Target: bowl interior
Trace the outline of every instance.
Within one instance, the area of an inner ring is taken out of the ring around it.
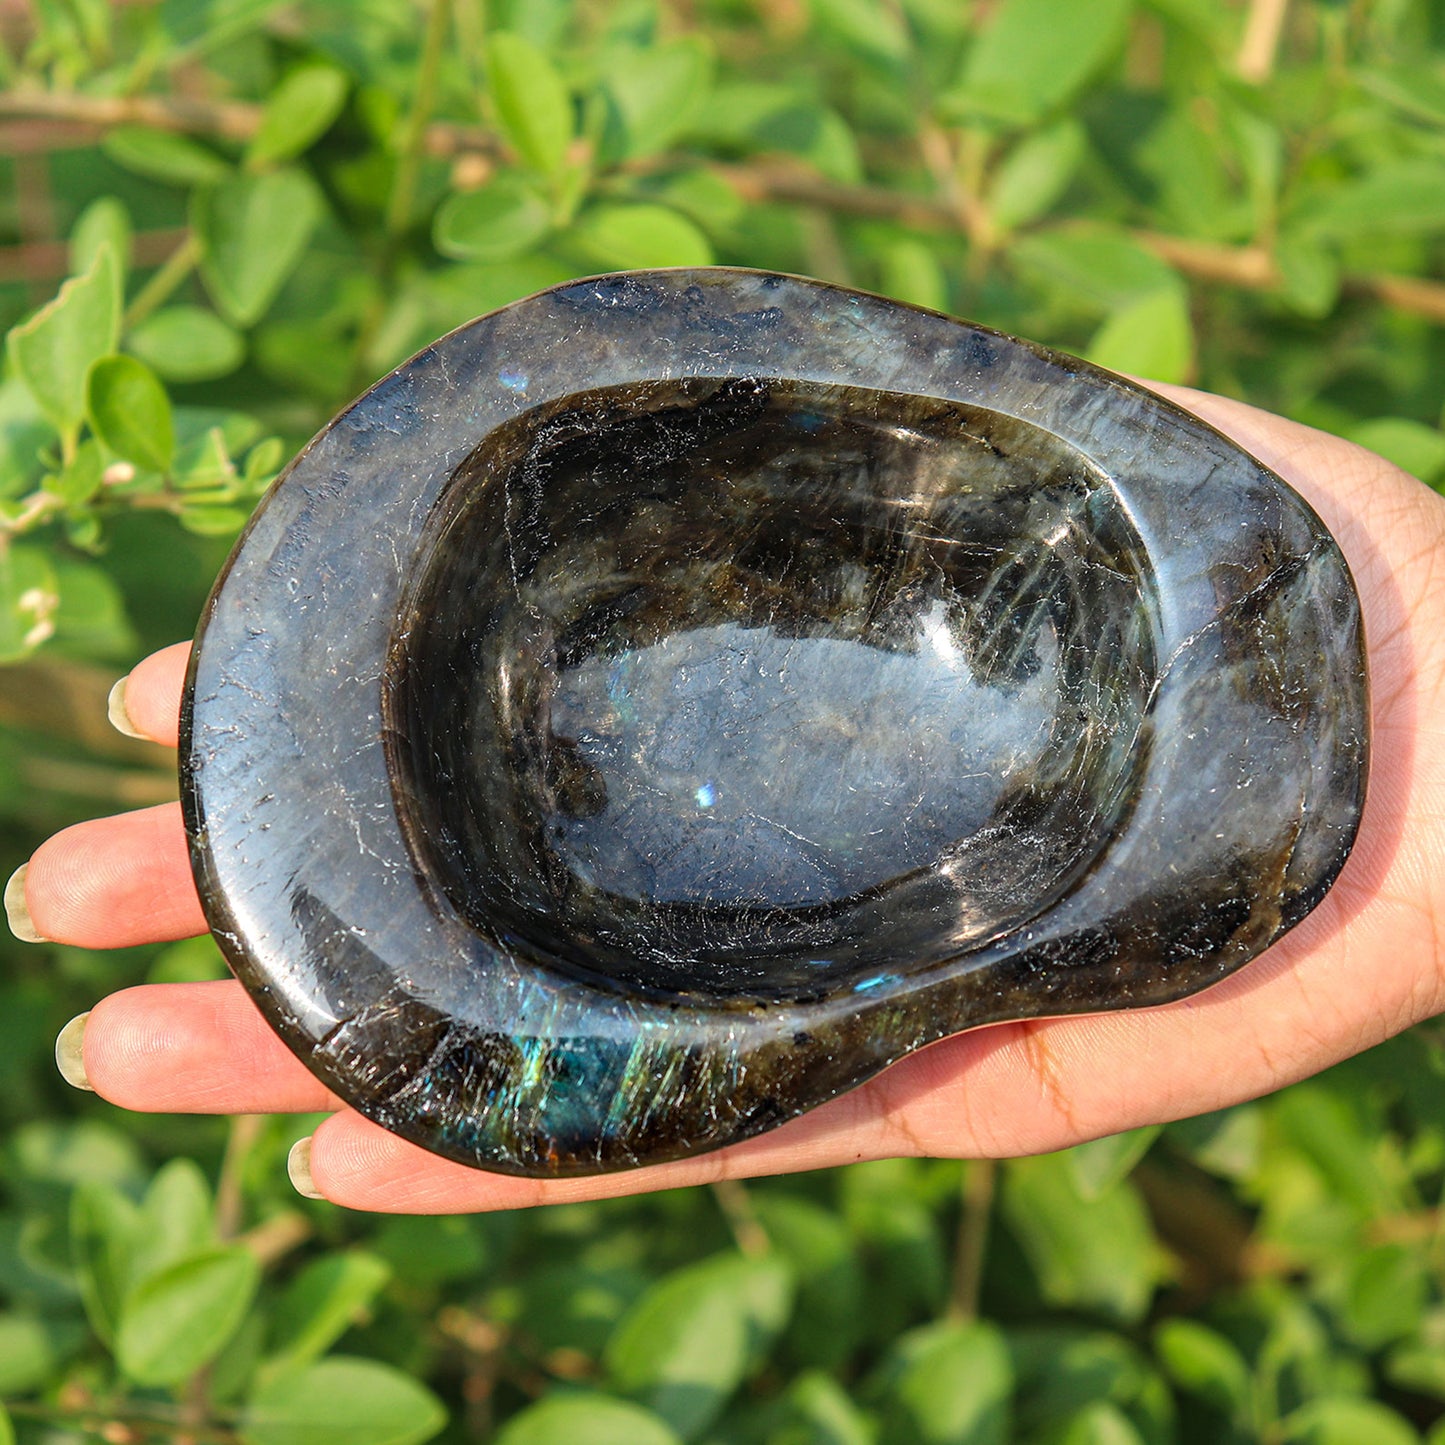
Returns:
[[[1147,748],[1146,716],[1157,678],[1154,587],[1147,556],[1107,476],[1057,437],[1018,419],[950,401],[796,380],[691,378],[580,392],[492,431],[459,468],[434,515],[392,639],[383,696],[394,798],[413,859],[436,899],[501,946],[618,989],[731,1000],[819,997],[932,966],[1023,926],[1077,883],[1120,824]]]

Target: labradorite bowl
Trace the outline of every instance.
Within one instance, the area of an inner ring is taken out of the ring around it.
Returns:
[[[1205,424],[1143,389],[1085,363],[945,317],[799,278],[720,269],[607,276],[555,288],[472,323],[423,351],[336,419],[281,477],[240,542],[207,608],[187,685],[182,792],[198,884],[218,942],[273,1026],[320,1078],[369,1117],[438,1153],[485,1168],[546,1176],[620,1168],[691,1154],[754,1135],[847,1090],[920,1045],[985,1022],[1158,1004],[1211,984],[1258,954],[1316,905],[1345,861],[1364,805],[1368,701],[1358,600],[1342,555],[1314,512],[1277,477]]]

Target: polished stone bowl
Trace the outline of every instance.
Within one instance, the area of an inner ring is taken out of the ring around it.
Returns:
[[[452,333],[379,384],[311,443],[260,509],[206,610],[187,695],[182,787],[197,879],[221,947],[274,1026],[322,1080],[372,1118],[440,1154],[506,1172],[559,1175],[656,1162],[748,1137],[842,1092],[919,1045],[982,1022],[1159,1003],[1209,984],[1257,954],[1317,904],[1347,857],[1364,799],[1367,700],[1358,600],[1338,547],[1296,493],[1212,429],[1142,389],[1076,360],[934,314],[798,278],[721,269],[608,276],[552,289]]]

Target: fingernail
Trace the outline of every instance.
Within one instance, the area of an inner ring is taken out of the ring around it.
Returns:
[[[57,1037],[55,1047],[55,1059],[58,1070],[67,1083],[79,1090],[95,1092],[86,1074],[83,1055],[83,1040],[90,1013],[86,1011],[66,1024]]]
[[[303,1197],[319,1200],[325,1198],[315,1186],[311,1170],[311,1155],[313,1136],[307,1136],[297,1141],[290,1150],[287,1162],[287,1171],[294,1188]]]
[[[16,938],[26,943],[39,943],[47,941],[36,929],[30,914],[25,893],[26,877],[30,866],[28,862],[19,867],[11,876],[5,887],[3,899],[8,925]]]
[[[107,710],[110,723],[120,733],[131,738],[144,739],[146,735],[136,729],[126,709],[125,696],[126,688],[129,678],[128,673],[114,684],[108,695]]]

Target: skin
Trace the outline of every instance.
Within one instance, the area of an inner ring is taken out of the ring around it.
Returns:
[[[1439,910],[1445,883],[1445,500],[1381,458],[1344,441],[1220,397],[1158,386],[1283,475],[1317,509],[1342,546],[1362,597],[1370,655],[1374,757],[1368,801],[1356,847],[1336,886],[1308,919],[1253,964],[1201,995],[1167,1006],[1115,1014],[997,1025],[948,1039],[912,1056],[848,1095],[756,1140],[699,1158],[596,1178],[543,1182],[478,1172],[429,1155],[342,1107],[276,1039],[237,983],[230,982],[129,987],[97,1003],[84,1033],[84,1065],[96,1092],[119,1107],[147,1111],[231,1113],[333,1111],[314,1136],[310,1167],[317,1190],[340,1205],[389,1212],[464,1212],[572,1201],[901,1155],[1006,1157],[1054,1150],[1113,1132],[1217,1109],[1279,1089],[1445,1009]],[[178,938],[206,931],[190,875],[178,804],[67,828],[38,849],[26,878],[26,902],[45,938],[98,949]],[[137,666],[126,687],[126,710],[139,732],[173,747],[188,644],[157,653]]]

